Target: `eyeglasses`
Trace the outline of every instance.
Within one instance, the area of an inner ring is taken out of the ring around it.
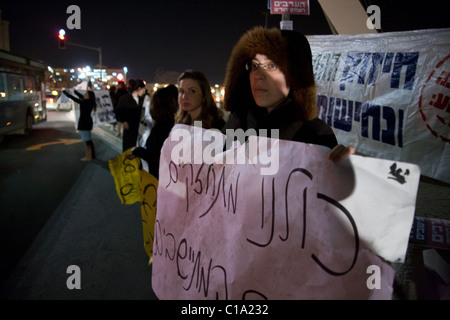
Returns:
[[[252,72],[256,71],[261,65],[265,71],[272,72],[278,70],[278,66],[274,63],[273,62],[265,63],[259,63],[254,61],[250,61],[245,64],[245,69],[250,72]]]

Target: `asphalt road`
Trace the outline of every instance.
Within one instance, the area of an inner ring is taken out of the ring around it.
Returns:
[[[20,135],[6,136],[0,147],[0,169],[1,173],[0,188],[0,228],[1,252],[0,256],[1,280],[12,271],[39,232],[49,219],[87,164],[80,161],[83,150],[83,146],[73,125],[69,122],[68,113],[49,113],[49,121],[36,126],[31,135],[26,137]]]
[[[108,161],[119,154],[114,145],[106,143],[100,132],[92,135],[98,159],[91,162],[79,161],[85,154],[85,146],[75,128],[70,112],[50,112],[48,121],[35,126],[31,135],[27,137],[17,135],[6,137],[0,147],[0,275],[0,298],[12,299],[156,299],[151,287],[151,269],[143,246],[141,217],[139,203],[132,205],[122,205],[117,195],[113,178],[109,170]],[[66,284],[69,274],[67,268],[72,265],[80,266],[82,290],[69,290]]]

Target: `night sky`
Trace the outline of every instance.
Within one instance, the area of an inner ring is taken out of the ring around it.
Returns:
[[[95,0],[21,1],[1,0],[2,19],[10,22],[10,46],[11,52],[38,60],[55,68],[67,68],[98,64],[98,51],[69,46],[64,51],[58,48],[58,31],[62,28],[66,29],[67,41],[102,48],[103,65],[112,68],[128,67],[128,77],[141,79],[153,83],[157,70],[180,72],[189,68],[200,70],[206,74],[211,84],[223,83],[226,65],[233,46],[244,32],[254,26],[266,24],[267,0],[157,0],[129,0],[111,1]],[[381,25],[383,32],[450,27],[449,16],[450,0],[440,1],[412,2],[408,0],[367,1],[361,0],[364,7],[370,4],[378,5],[381,10]],[[293,21],[294,29],[307,35],[332,34],[320,6],[316,0],[310,0],[311,12],[309,16],[290,15]],[[81,10],[81,30],[69,30],[66,26],[66,19],[71,15],[66,13],[67,6],[77,4]],[[282,15],[268,15],[267,22],[268,27],[278,27]]]

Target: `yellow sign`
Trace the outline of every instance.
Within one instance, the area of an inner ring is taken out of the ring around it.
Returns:
[[[131,154],[131,148],[117,157],[109,161],[109,168],[114,178],[117,192],[122,204],[133,204],[140,201],[144,248],[150,259],[151,264],[153,253],[154,229],[156,218],[157,198],[158,180],[151,174],[143,170],[139,170],[140,164],[139,157],[132,160],[127,159],[127,155]]]
[[[141,169],[141,180],[140,184],[141,198],[141,212],[143,228],[144,247],[146,252],[150,258],[151,263],[153,252],[154,228],[156,219],[157,197],[158,180],[151,174]]]
[[[116,187],[116,190],[121,201],[123,205],[124,204],[130,205],[136,202],[140,201],[140,189],[139,191],[140,177],[139,171],[140,163],[140,158],[135,158],[132,160],[127,159],[126,156],[131,154],[131,148],[124,152],[120,155],[113,159],[108,161],[111,174],[113,175]]]

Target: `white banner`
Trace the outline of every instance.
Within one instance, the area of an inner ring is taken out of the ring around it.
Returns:
[[[108,90],[92,90],[95,94],[96,100],[96,111],[91,114],[93,121],[93,127],[97,126],[116,122],[115,114],[109,92]],[[80,112],[79,108],[79,104],[75,102],[64,94],[61,94],[59,98],[57,103],[65,103],[72,102],[72,110],[74,111],[75,121],[75,127],[77,127]],[[65,89],[71,94],[76,97],[73,90],[69,89]],[[87,90],[77,90],[79,93],[84,94]]]
[[[190,126],[176,125],[162,148],[157,196],[157,212],[154,234],[152,281],[153,291],[161,299],[391,299],[394,271],[386,261],[404,261],[414,215],[415,203],[420,174],[419,167],[413,164],[356,156],[337,164],[327,158],[328,150],[319,146],[254,136],[244,145],[238,144],[222,153],[225,136]],[[271,174],[263,175],[268,166],[272,169]]]
[[[319,117],[327,122],[333,129],[340,143],[355,146],[358,152],[374,157],[414,163],[420,166],[422,174],[446,182],[450,184],[450,29],[437,29],[375,34],[308,36],[313,55],[313,64],[317,88]]]
[[[94,90],[96,98],[96,104],[97,104],[95,113],[92,115],[93,121],[95,126],[112,123],[116,122],[115,114],[109,92],[108,90]]]

